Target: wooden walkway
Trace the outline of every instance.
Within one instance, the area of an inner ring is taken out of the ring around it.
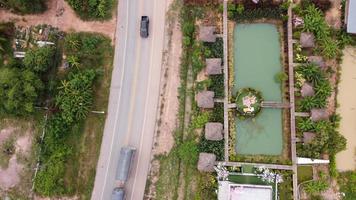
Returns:
[[[228,22],[227,15],[227,0],[224,0],[223,5],[223,51],[224,55],[223,59],[224,63],[224,91],[224,142],[225,140],[224,149],[224,160],[228,162],[229,156],[229,145],[228,141],[229,137],[229,128],[228,109],[229,89],[228,80],[229,76],[228,65],[228,27],[227,20]]]
[[[289,165],[270,164],[262,163],[257,163],[239,162],[219,162],[219,161],[215,163],[218,164],[222,164],[224,166],[231,166],[240,167],[244,165],[251,165],[255,167],[264,167],[272,169],[283,170],[293,170],[293,166]]]
[[[295,112],[295,116],[298,117],[309,117],[310,115],[310,113],[306,112]]]
[[[277,102],[271,101],[264,101],[261,103],[261,107],[268,108],[288,108],[290,107],[290,103]]]
[[[293,3],[291,3],[288,10],[287,36],[288,40],[288,62],[289,66],[288,68],[289,82],[290,104],[290,117],[291,139],[291,153],[292,157],[293,177],[293,199],[296,200],[298,199],[298,191],[297,170],[297,165],[296,144],[296,139],[295,118],[295,98],[294,93],[295,95],[294,80],[294,73],[293,52],[293,40],[292,35],[293,37],[292,22],[292,9]]]

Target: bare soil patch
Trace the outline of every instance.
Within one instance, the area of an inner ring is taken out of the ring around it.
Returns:
[[[341,0],[332,0],[331,3],[331,8],[325,13],[325,17],[326,21],[329,25],[335,29],[340,29],[341,25]]]
[[[341,115],[341,119],[340,126],[339,130],[342,135],[347,139],[346,150],[340,152],[336,155],[336,159],[337,169],[341,171],[352,170],[356,170],[356,133],[355,135],[356,127],[355,121],[356,115],[356,95],[354,89],[356,82],[356,48],[351,47],[347,47],[344,51],[343,63],[341,65],[341,73],[340,82],[338,88],[338,102],[340,105],[337,110],[337,113]]]
[[[171,0],[167,3],[167,6],[171,6],[167,14],[166,34],[165,41],[165,47],[162,68],[162,74],[160,86],[160,101],[159,113],[156,132],[152,152],[153,157],[166,154],[170,152],[174,145],[174,132],[177,126],[177,116],[179,105],[178,94],[178,90],[180,83],[180,58],[182,51],[182,34],[180,29],[180,25],[178,21],[178,13],[174,7],[174,2]],[[156,189],[156,184],[159,175],[160,163],[156,158],[152,160],[148,179],[148,183],[146,190],[145,199],[155,199]]]
[[[1,9],[0,12],[0,21],[11,21],[15,22],[18,26],[28,26],[44,24],[48,24],[57,27],[61,30],[66,31],[72,31],[72,30],[80,32],[80,31],[101,33],[109,37],[114,40],[116,28],[116,17],[114,17],[108,21],[84,21],[79,18],[74,11],[68,4],[65,0],[49,0],[47,4],[48,9],[44,13],[40,14],[32,15],[19,15],[12,13],[7,10]]]
[[[21,175],[22,175],[25,164],[23,160],[28,160],[30,155],[31,157],[32,138],[34,130],[32,128],[30,123],[27,123],[27,129],[18,128],[20,127],[10,126],[5,128],[0,131],[0,145],[7,139],[14,137],[14,146],[15,152],[7,158],[1,158],[4,159],[9,159],[6,168],[0,168],[0,195],[4,191],[6,191],[16,186],[20,183],[21,179]]]

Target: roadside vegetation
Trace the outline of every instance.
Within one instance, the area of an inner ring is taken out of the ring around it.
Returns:
[[[204,58],[217,57],[222,57],[222,39],[212,44],[205,44],[196,40],[197,32],[196,21],[200,19],[209,11],[216,12],[212,5],[208,4],[203,7],[196,5],[182,4],[180,16],[183,37],[183,53],[181,57],[181,63],[180,74],[181,84],[179,90],[179,100],[178,127],[175,133],[175,145],[168,155],[159,156],[160,165],[159,178],[156,186],[157,190],[156,199],[175,199],[179,198],[192,199],[217,199],[216,194],[217,184],[216,175],[212,173],[202,173],[197,170],[197,164],[199,152],[205,152],[217,154],[217,160],[223,160],[224,145],[224,141],[209,141],[204,138],[204,126],[208,121],[223,122],[223,107],[222,103],[216,104],[214,109],[209,111],[204,111],[197,107],[194,98],[195,92],[205,90],[207,87],[216,92],[217,96],[223,97],[224,93],[223,86],[223,76],[217,75],[200,82],[195,81],[198,74],[205,66]],[[188,112],[189,116],[186,116],[186,101],[191,102],[192,109]],[[186,117],[191,119],[188,125],[184,123]]]
[[[113,13],[113,9],[116,3],[116,0],[66,0],[69,4],[75,11],[78,15],[81,18],[85,20],[106,20],[111,18]]]
[[[44,12],[46,9],[46,4],[47,0],[3,0],[1,2],[0,0],[0,5],[1,5],[6,8],[15,13],[22,14],[35,14]]]
[[[16,44],[17,51],[26,51],[25,58],[14,58],[12,46],[15,35],[15,27],[12,23],[0,24],[0,109],[1,120],[23,121],[32,122],[36,125],[30,159],[35,162],[38,156],[40,163],[37,175],[34,180],[34,190],[37,195],[44,196],[77,196],[81,199],[90,199],[91,191],[93,187],[96,166],[99,154],[103,129],[105,121],[105,115],[91,113],[91,110],[106,111],[107,107],[112,66],[113,50],[110,39],[99,34],[85,33],[63,33],[44,25],[27,29],[32,31],[33,38],[25,43]],[[14,198],[28,197],[30,188],[32,184],[31,179],[34,174],[34,163],[30,163],[29,170],[25,169],[29,180],[23,180],[26,189],[16,187],[9,190],[9,195]],[[10,138],[0,145],[1,149],[0,157],[4,158],[14,154],[14,137]],[[39,45],[37,38],[41,37],[41,30],[49,30],[49,37],[47,41],[51,43],[43,46]],[[8,160],[2,159],[0,165],[6,167]],[[46,131],[42,142],[40,135],[42,129]],[[42,120],[46,114],[46,120]]]

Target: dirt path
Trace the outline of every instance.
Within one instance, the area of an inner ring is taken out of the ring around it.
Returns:
[[[116,17],[114,17],[110,20],[105,22],[93,21],[89,22],[81,20],[75,13],[65,0],[48,0],[48,10],[42,14],[36,15],[25,15],[23,16],[14,14],[6,10],[0,10],[0,21],[14,21],[18,25],[23,26],[27,26],[43,24],[49,24],[60,29],[64,31],[69,31],[73,30],[75,31],[96,32],[104,34],[114,40],[115,33],[116,27]],[[60,14],[62,9],[64,13]],[[114,13],[113,16],[117,16]]]
[[[325,14],[326,22],[331,26],[336,29],[340,29],[341,25],[341,0],[332,0],[331,3],[331,7]]]
[[[171,5],[170,9],[167,14],[166,35],[165,48],[162,69],[162,76],[160,86],[160,102],[158,122],[155,138],[154,146],[152,150],[153,156],[168,154],[174,145],[174,132],[177,127],[177,115],[179,106],[178,93],[178,88],[180,84],[180,58],[182,50],[181,45],[182,35],[179,22],[175,19],[178,19],[177,15],[178,13],[173,4],[173,0],[169,0],[166,5]],[[156,183],[158,180],[160,166],[160,162],[155,159],[151,162],[151,166],[148,179],[151,184],[147,190],[144,199],[155,199],[156,193]]]
[[[337,169],[342,171],[349,170],[356,170],[356,158],[355,154],[356,148],[356,125],[355,121],[356,117],[356,93],[354,92],[354,88],[356,84],[356,48],[349,47],[344,50],[344,56],[342,65],[341,78],[339,85],[338,102],[340,105],[336,112],[342,116],[340,127],[340,132],[347,140],[346,150],[341,152],[336,155],[336,159]]]

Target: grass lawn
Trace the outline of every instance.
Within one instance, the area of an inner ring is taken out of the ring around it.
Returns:
[[[305,181],[311,180],[313,177],[313,170],[311,166],[298,166],[298,172],[297,170],[298,176],[298,183],[301,183]]]

